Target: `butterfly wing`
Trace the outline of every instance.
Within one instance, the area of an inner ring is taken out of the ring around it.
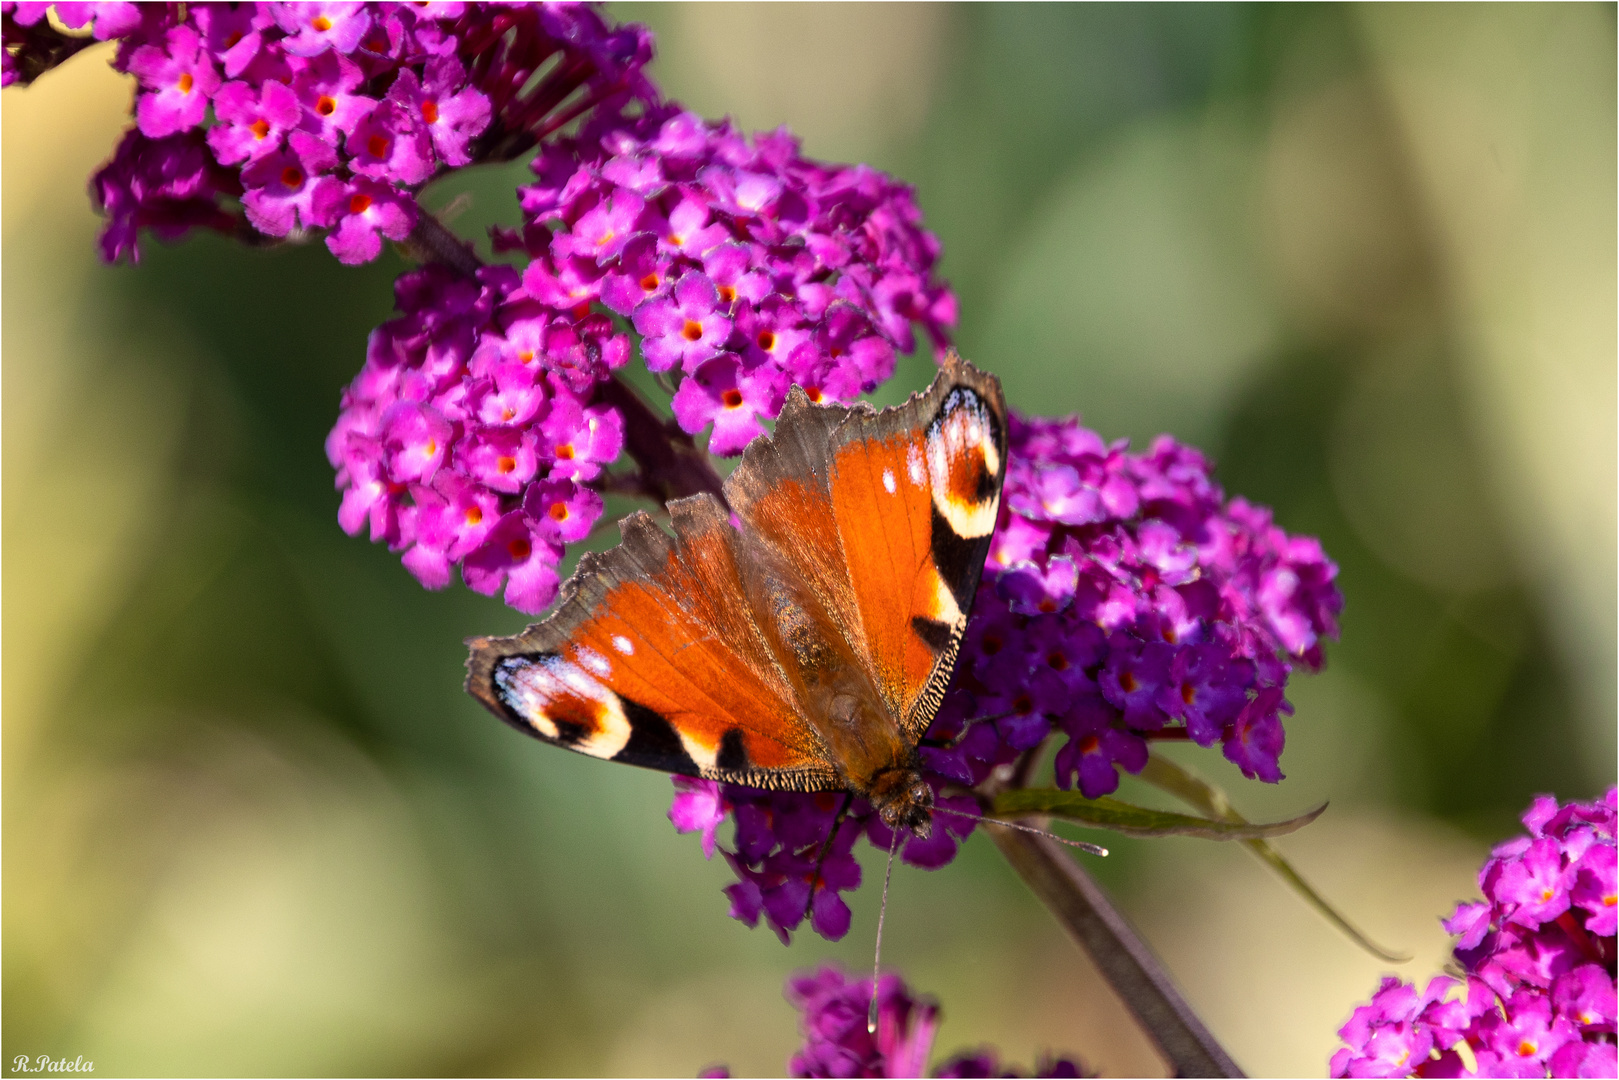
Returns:
[[[640,511],[622,521],[623,543],[607,552],[584,556],[555,613],[516,637],[470,639],[467,689],[511,725],[543,740],[594,756],[671,772],[770,788],[812,791],[842,787],[817,733],[799,718],[792,691],[774,660],[747,601],[740,562],[740,540],[721,504],[708,494],[669,503],[674,539]]]
[[[997,517],[1006,463],[1005,404],[998,381],[950,352],[931,387],[895,409],[815,407],[795,388],[771,438],[754,441],[724,488],[733,509],[815,588],[909,738],[918,739],[926,730],[947,688]]]

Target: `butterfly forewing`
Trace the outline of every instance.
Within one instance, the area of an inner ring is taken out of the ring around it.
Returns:
[[[920,738],[935,713],[950,678],[996,520],[1005,463],[1004,405],[998,383],[951,354],[933,387],[898,410],[854,414],[836,431],[830,485],[834,514],[874,676],[910,739]]]
[[[891,711],[913,741],[924,732],[946,688],[996,519],[1005,465],[1004,403],[998,381],[950,353],[932,387],[897,408],[876,412],[866,407],[814,407],[795,389],[771,438],[756,440],[726,484],[726,496],[741,519],[785,556],[817,591]]]
[[[468,688],[499,716],[532,735],[590,755],[673,772],[768,787],[816,790],[839,786],[815,732],[802,723],[793,696],[773,660],[746,601],[737,561],[737,536],[718,501],[706,495],[671,503],[673,541],[641,511],[623,521],[624,543],[602,555],[586,556],[557,613],[516,637],[473,639]]]

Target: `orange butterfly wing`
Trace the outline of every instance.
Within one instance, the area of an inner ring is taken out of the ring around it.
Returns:
[[[556,613],[513,638],[472,638],[467,688],[492,711],[525,732],[584,754],[672,772],[771,788],[824,791],[842,786],[817,734],[800,719],[793,692],[777,665],[746,598],[740,539],[717,499],[702,495],[670,503],[674,540],[641,511],[622,521],[623,543],[605,554],[585,556]]]
[[[815,407],[795,388],[771,438],[754,442],[724,488],[736,513],[812,584],[910,739],[921,738],[937,709],[950,678],[997,516],[1006,460],[1005,405],[998,381],[950,352],[931,388],[895,409]]]

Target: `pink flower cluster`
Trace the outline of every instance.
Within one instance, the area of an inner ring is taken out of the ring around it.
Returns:
[[[625,439],[621,414],[593,400],[597,385],[628,358],[630,340],[603,316],[557,311],[528,297],[514,267],[487,267],[470,280],[434,264],[401,276],[395,287],[400,316],[372,331],[365,366],[343,395],[341,415],[326,444],[343,496],[338,521],[352,535],[369,526],[371,539],[405,552],[403,562],[428,589],[446,586],[457,563],[468,586],[491,596],[504,585],[507,604],[535,615],[555,597],[564,545],[583,539],[602,513],[602,498],[590,485],[619,454]]]
[[[941,345],[955,318],[955,297],[932,275],[940,244],[924,228],[911,189],[864,165],[836,166],[801,158],[797,141],[785,129],[747,139],[727,122],[710,122],[671,106],[651,110],[636,118],[602,113],[577,138],[557,141],[532,161],[538,181],[520,190],[526,226],[522,233],[498,233],[496,246],[523,250],[531,257],[523,282],[532,297],[560,308],[595,303],[633,323],[647,368],[679,381],[672,407],[681,427],[692,435],[712,425],[710,451],[737,455],[779,410],[792,383],[804,387],[812,400],[852,401],[892,375],[895,352],[915,349],[911,323],[918,323]]]
[[[1458,937],[1453,954],[1465,981],[1436,976],[1422,992],[1389,976],[1369,1003],[1358,1008],[1339,1033],[1346,1044],[1330,1060],[1333,1077],[1614,1077],[1617,1071],[1615,954],[1619,853],[1615,847],[1616,789],[1610,788],[1602,800],[1560,806],[1552,796],[1538,796],[1522,819],[1529,832],[1497,846],[1478,874],[1482,900],[1460,904],[1443,926]]]
[[[521,153],[586,109],[651,91],[640,70],[651,56],[650,36],[639,27],[611,28],[592,7],[571,4],[341,3],[56,4],[58,18],[71,29],[91,22],[95,38],[120,40],[113,66],[138,79],[133,127],[110,162],[93,178],[92,191],[109,219],[101,241],[105,259],[138,258],[137,232],[149,226],[168,238],[197,225],[226,231],[246,226],[264,238],[285,238],[325,229],[327,246],[345,264],[376,258],[384,238],[403,240],[417,221],[414,192],[444,170]],[[3,7],[7,81],[54,60],[52,38],[70,42],[44,22],[46,4],[7,4]]]
[[[928,1064],[940,1021],[940,1007],[931,999],[914,994],[898,975],[887,974],[877,980],[877,1030],[868,1031],[868,1011],[873,995],[873,979],[852,977],[830,964],[816,971],[790,975],[784,991],[788,1002],[801,1013],[800,1030],[805,1042],[788,1062],[786,1075],[797,1078],[909,1077],[963,1078],[968,1077],[1015,1077],[1023,1074],[1002,1064],[992,1047],[956,1054],[929,1071]],[[1042,1057],[1032,1076],[1053,1078],[1087,1076],[1078,1061],[1069,1056]],[[729,1076],[723,1067],[703,1071],[705,1077]]]

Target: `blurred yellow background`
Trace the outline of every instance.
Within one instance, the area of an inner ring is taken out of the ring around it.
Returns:
[[[1535,790],[1589,798],[1615,778],[1615,11],[1613,6],[624,6],[610,9],[658,31],[654,79],[698,111],[760,129],[789,123],[814,157],[867,161],[915,183],[961,301],[960,348],[1003,378],[1014,407],[1080,414],[1107,438],[1172,432],[1209,450],[1227,490],[1274,506],[1285,529],[1318,534],[1342,567],[1343,637],[1324,674],[1295,682],[1283,785],[1250,784],[1207,752],[1186,755],[1255,816],[1281,816],[1331,799],[1329,813],[1282,848],[1376,938],[1417,954],[1398,974],[1425,981],[1448,947],[1437,923]],[[105,1074],[689,1074],[721,1060],[738,1073],[779,1073],[796,1040],[782,977],[825,958],[869,964],[876,890],[856,893],[854,930],[836,946],[803,934],[789,947],[725,918],[727,870],[667,824],[668,779],[543,748],[495,723],[459,691],[464,635],[518,629],[522,616],[461,588],[425,594],[388,552],[342,535],[321,442],[371,327],[387,316],[398,258],[347,271],[317,248],[254,253],[203,237],[118,269],[97,265],[85,182],[125,127],[131,90],[98,49],[0,98],[3,346],[4,1055],[84,1056]],[[1358,952],[1235,848],[1191,841],[1122,842],[1098,869],[1236,1059],[1254,1075],[1324,1074],[1337,1027],[1391,966]],[[946,870],[897,869],[884,959],[945,1005],[940,1052],[988,1041],[1025,1066],[1043,1049],[1073,1050],[1106,1075],[1163,1069],[1084,960],[981,838]],[[425,198],[435,208],[469,194],[462,235],[515,219],[516,167],[455,178]],[[884,401],[923,385],[927,358],[904,362]]]

